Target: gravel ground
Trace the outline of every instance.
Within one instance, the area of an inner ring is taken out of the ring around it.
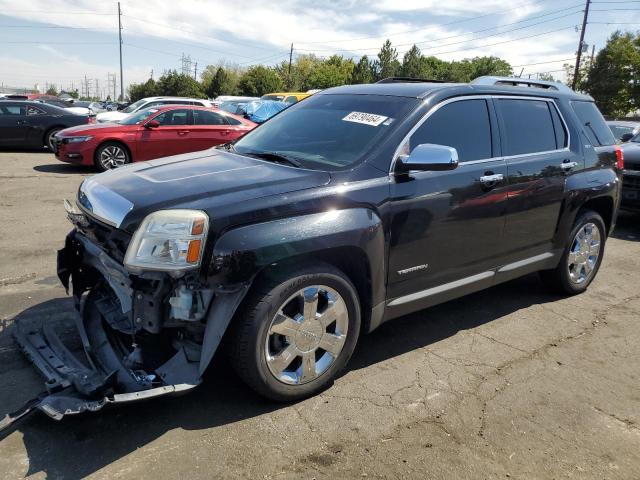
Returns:
[[[587,293],[570,299],[549,295],[535,274],[389,323],[362,339],[348,370],[327,392],[297,404],[281,405],[261,400],[236,379],[223,359],[217,357],[203,387],[191,394],[56,421],[35,414],[0,442],[0,479],[35,478],[160,479],[263,478],[293,479],[308,478],[546,478],[640,479],[640,332],[640,216],[623,215],[606,249],[605,261],[597,278]],[[0,413],[14,409],[43,390],[42,381],[13,345],[9,336],[15,316],[56,320],[74,316],[72,304],[55,278],[55,254],[70,227],[63,212],[62,199],[73,197],[81,179],[92,171],[60,164],[48,153],[0,151]]]

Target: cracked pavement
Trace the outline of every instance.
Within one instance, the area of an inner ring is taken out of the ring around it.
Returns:
[[[0,478],[190,479],[231,478],[295,479],[306,478],[415,478],[640,479],[640,332],[640,216],[624,215],[606,247],[605,260],[597,278],[586,294],[565,299],[548,293],[535,274],[386,324],[373,334],[363,337],[347,371],[325,393],[296,404],[281,405],[263,401],[236,379],[223,357],[216,357],[203,387],[184,397],[163,399],[55,422],[41,415],[32,416],[0,442]],[[0,415],[14,409],[43,390],[42,381],[10,341],[11,323],[16,316],[44,316],[56,322],[73,318],[72,302],[55,279],[55,254],[70,227],[65,218],[61,199],[72,198],[82,177],[93,172],[60,164],[48,153],[0,152],[0,218],[5,228],[0,229]]]

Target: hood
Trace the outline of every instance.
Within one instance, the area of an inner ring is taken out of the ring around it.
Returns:
[[[89,135],[97,133],[110,133],[113,131],[121,132],[126,129],[139,127],[139,125],[122,125],[114,123],[104,123],[102,124],[86,124],[68,128],[63,130],[59,135],[62,136],[85,135]]]
[[[235,154],[214,148],[204,151],[133,164],[93,176],[84,181],[78,194],[78,203],[102,221],[132,233],[147,214],[157,210],[175,208],[189,208],[203,210],[214,216],[224,215],[225,205],[321,186],[330,182],[330,175],[326,172],[290,167]]]
[[[112,111],[108,112],[101,112],[96,115],[96,120],[100,122],[118,121],[124,118],[129,115],[129,114],[118,111]]]

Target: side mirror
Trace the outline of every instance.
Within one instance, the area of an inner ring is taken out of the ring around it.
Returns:
[[[457,150],[452,147],[434,144],[421,144],[414,148],[409,156],[400,156],[396,159],[395,172],[399,174],[403,174],[412,171],[443,171],[456,169],[458,165],[458,157]]]
[[[633,133],[626,133],[621,136],[620,141],[623,143],[627,142],[633,138],[634,137]]]
[[[158,121],[154,120],[151,120],[144,125],[146,129],[147,128],[152,129],[157,128],[161,125],[160,124]]]

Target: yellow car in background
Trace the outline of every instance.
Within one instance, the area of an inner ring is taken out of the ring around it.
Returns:
[[[272,93],[266,94],[261,97],[262,100],[268,100],[281,101],[292,104],[297,102],[311,95],[311,93],[297,92],[280,92],[276,93]]]

